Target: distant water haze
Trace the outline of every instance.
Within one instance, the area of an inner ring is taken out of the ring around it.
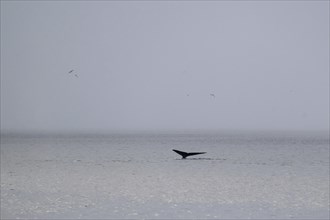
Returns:
[[[1,1],[1,132],[83,132],[181,130],[318,130],[329,131],[329,1],[257,1],[159,2],[139,1],[135,2],[99,1],[95,2],[77,1],[43,2]]]

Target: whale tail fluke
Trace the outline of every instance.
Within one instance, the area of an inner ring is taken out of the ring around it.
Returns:
[[[185,159],[186,157],[200,154],[204,154],[207,152],[190,152],[190,153],[177,150],[174,149],[172,150],[182,156],[182,159]]]

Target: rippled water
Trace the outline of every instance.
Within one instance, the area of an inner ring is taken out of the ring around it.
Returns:
[[[41,218],[214,218],[328,218],[329,192],[329,136],[313,133],[219,133],[172,134],[124,134],[102,135],[2,135],[1,140],[1,217]],[[176,149],[189,152],[202,150],[208,153],[181,160],[181,156],[171,150]]]

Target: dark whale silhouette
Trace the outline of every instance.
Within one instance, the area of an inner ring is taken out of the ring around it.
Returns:
[[[177,150],[174,149],[172,150],[182,156],[182,159],[186,159],[186,157],[200,154],[204,154],[207,152],[190,152],[190,153]]]

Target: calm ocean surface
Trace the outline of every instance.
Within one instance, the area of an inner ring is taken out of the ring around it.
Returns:
[[[230,218],[311,218],[329,219],[329,136],[325,133],[249,133],[210,132],[210,133],[124,134],[96,135],[1,135],[1,218],[82,218],[91,219],[104,218],[108,219],[141,218],[189,218],[209,219]],[[183,159],[171,149],[176,149],[189,152],[202,151],[208,153]]]
[[[27,153],[31,147],[36,147],[40,148],[39,156],[48,158],[66,160],[64,159],[74,158],[82,160],[91,160],[95,159],[100,160],[137,161],[165,161],[180,158],[180,156],[175,154],[171,149],[176,149],[189,152],[196,151],[206,151],[207,154],[194,156],[190,158],[196,158],[213,160],[224,159],[234,162],[257,162],[287,164],[318,164],[329,165],[329,135],[324,133],[221,133],[215,133],[173,134],[121,134],[99,135],[2,135],[1,138],[2,153],[7,153],[16,149],[24,149]],[[89,153],[85,156],[83,149],[89,149]],[[52,149],[56,152],[51,153]]]

